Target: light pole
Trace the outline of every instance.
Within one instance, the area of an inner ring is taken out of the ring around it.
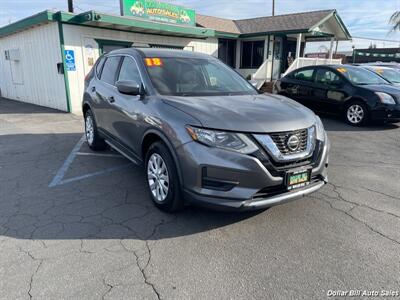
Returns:
[[[73,0],[68,0],[68,12],[73,13],[74,12],[73,5]]]
[[[275,0],[272,0],[272,16],[275,16]]]

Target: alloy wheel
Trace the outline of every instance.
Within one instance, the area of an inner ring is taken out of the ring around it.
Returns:
[[[161,156],[157,153],[153,153],[150,157],[148,162],[147,171],[148,182],[151,192],[153,196],[156,201],[161,202],[165,201],[167,197],[169,189],[169,176],[167,167],[165,162]]]
[[[94,127],[93,120],[92,116],[88,114],[86,117],[85,126],[85,130],[87,142],[90,144],[88,145],[92,145],[94,141]]]
[[[347,111],[347,118],[349,122],[353,124],[357,124],[361,123],[364,118],[365,113],[363,108],[359,105],[358,104],[354,104],[350,106],[349,107]]]

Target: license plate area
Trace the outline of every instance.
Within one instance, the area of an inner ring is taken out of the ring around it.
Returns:
[[[288,190],[291,190],[299,188],[304,187],[310,184],[311,174],[311,169],[299,169],[301,170],[290,171],[286,173],[286,185]]]

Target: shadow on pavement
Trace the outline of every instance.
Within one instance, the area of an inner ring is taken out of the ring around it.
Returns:
[[[82,136],[82,132],[74,134],[29,134],[0,136],[0,235],[21,239],[45,240],[86,239],[136,239],[157,240],[202,233],[246,220],[262,212],[230,213],[212,211],[194,207],[189,207],[180,212],[173,214],[164,213],[153,206],[149,196],[142,168],[131,165],[124,169],[102,173],[100,175],[49,188],[50,183]],[[113,152],[104,152],[99,157],[84,144],[79,150],[90,155],[77,155],[65,173],[66,178],[109,169],[112,165],[129,163],[125,158],[116,156]],[[107,158],[108,153],[113,155]]]

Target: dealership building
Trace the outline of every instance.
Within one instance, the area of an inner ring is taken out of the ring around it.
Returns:
[[[239,20],[233,20],[196,14],[193,10],[170,4],[149,0],[129,0],[129,6],[121,2],[121,16],[92,11],[76,14],[64,12],[44,11],[30,17],[0,28],[0,90],[1,96],[77,114],[81,113],[81,104],[84,87],[84,78],[91,69],[99,56],[112,50],[125,47],[150,47],[180,49],[205,53],[217,57],[235,69],[247,78],[256,80],[259,86],[279,77],[288,70],[305,65],[336,62],[332,57],[335,42],[349,40],[351,36],[335,10],[317,11]],[[311,41],[330,41],[330,55],[327,59],[303,57],[305,44]]]

